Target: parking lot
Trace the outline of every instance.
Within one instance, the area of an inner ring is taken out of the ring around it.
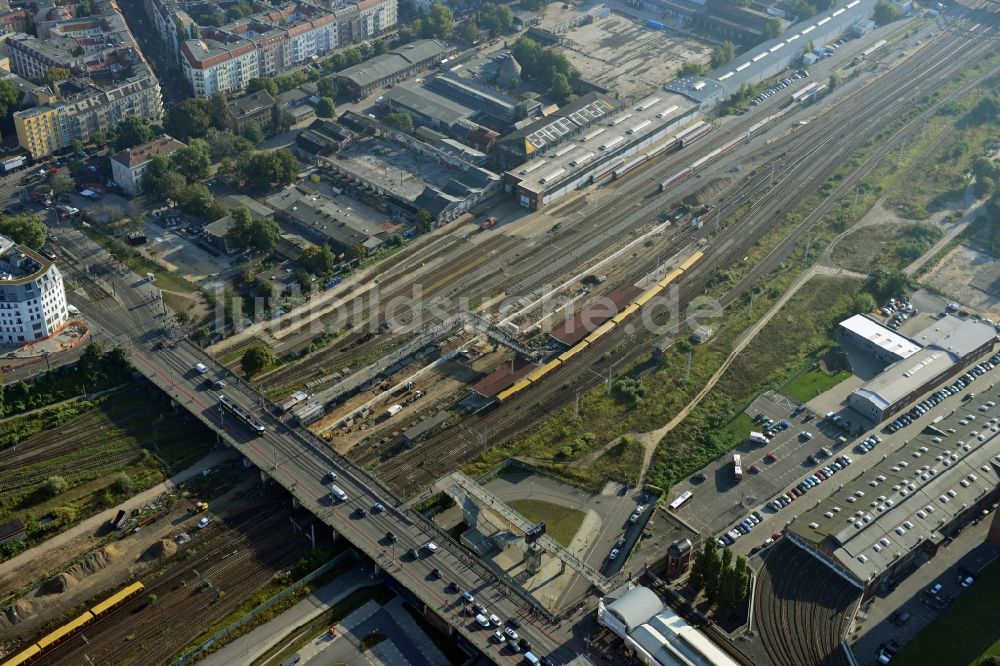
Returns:
[[[815,483],[797,500],[777,509],[768,505],[777,494],[786,492],[819,469],[829,466],[843,455],[849,456],[853,463],[833,473],[852,478],[862,471],[867,456],[882,456],[900,447],[915,429],[921,427],[931,419],[914,419],[915,424],[894,433],[887,432],[883,423],[877,431],[863,431],[859,437],[846,434],[823,415],[818,415],[807,409],[798,412],[798,405],[780,394],[769,392],[756,399],[745,412],[752,418],[761,415],[778,422],[786,420],[789,427],[779,431],[766,445],[745,441],[733,450],[741,455],[744,473],[742,482],[733,478],[733,458],[728,454],[715,461],[673,488],[672,498],[688,490],[694,494],[691,500],[676,513],[700,533],[718,538],[757,510],[761,522],[731,546],[737,554],[747,555],[775,532],[781,531],[798,513],[797,506],[810,506],[833,491],[840,484],[833,481]],[[936,398],[935,411],[954,409],[964,404],[969,391],[964,390],[942,399]],[[977,391],[992,388],[1000,368],[985,372],[976,380]],[[929,391],[921,400],[928,400],[944,386]],[[844,410],[845,417],[858,417],[851,410]],[[813,436],[807,440],[802,434],[804,430]],[[767,455],[773,451],[775,460],[770,462]],[[874,445],[862,448],[861,444],[867,441]],[[825,447],[833,456],[820,452]],[[755,464],[759,472],[752,471]]]
[[[843,444],[837,440],[841,433],[807,409],[792,417],[799,405],[780,394],[769,392],[756,399],[745,412],[752,418],[759,413],[777,422],[788,420],[788,428],[779,432],[765,445],[745,441],[733,451],[741,454],[744,473],[742,481],[734,481],[732,456],[728,455],[715,461],[673,488],[673,497],[688,490],[693,493],[693,499],[676,513],[692,526],[705,534],[719,534],[741,520],[754,509],[800,480],[813,465],[807,458],[824,446],[840,455]],[[784,529],[786,517],[782,516],[779,523],[772,511],[761,509],[765,525],[756,527],[752,538],[748,537],[745,549],[758,545],[772,532]],[[811,433],[809,441],[799,434],[805,431]],[[774,452],[776,460],[770,462],[766,455]],[[760,470],[756,474],[752,469],[754,465]],[[754,424],[754,429],[761,430],[762,426]]]

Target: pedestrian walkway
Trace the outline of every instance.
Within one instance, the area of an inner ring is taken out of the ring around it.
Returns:
[[[334,605],[338,603],[357,590],[367,586],[378,585],[380,580],[372,580],[372,569],[370,565],[363,565],[339,576],[273,619],[211,654],[199,662],[207,666],[231,666],[235,664],[251,664],[275,646],[288,639],[295,630],[314,619]]]

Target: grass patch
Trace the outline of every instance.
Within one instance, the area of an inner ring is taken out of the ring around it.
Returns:
[[[919,257],[943,237],[944,233],[940,227],[929,224],[881,224],[857,229],[838,242],[832,253],[833,261],[844,268],[868,274],[874,265],[881,265],[890,270],[901,269]]]
[[[819,368],[814,368],[799,375],[786,384],[782,391],[787,396],[800,403],[805,403],[851,376],[850,371],[842,371],[831,374]]]
[[[62,405],[40,413],[6,421],[5,442],[17,441],[16,452],[0,464],[0,522],[17,518],[25,521],[28,537],[24,542],[10,542],[0,547],[1,560],[54,536],[84,519],[116,505],[125,498],[153,486],[206,454],[215,438],[195,417],[170,415],[169,400],[164,396],[152,398],[132,388],[102,396],[96,400]],[[36,430],[31,423],[36,420],[46,426]]]
[[[568,547],[581,525],[586,513],[582,511],[540,500],[526,499],[509,501],[510,506],[523,516],[533,523],[546,522],[546,533],[564,547]]]
[[[895,666],[921,666],[925,664],[952,664],[957,665],[976,664],[986,655],[1000,655],[1000,642],[996,642],[1000,631],[995,621],[1000,614],[1000,566],[995,562],[988,566],[973,586],[960,595],[953,604],[900,651],[892,661]]]

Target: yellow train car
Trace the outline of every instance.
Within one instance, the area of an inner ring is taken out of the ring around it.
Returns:
[[[610,320],[616,325],[621,324],[639,309],[639,305],[634,302]]]
[[[501,402],[510,398],[520,392],[528,388],[532,383],[523,377],[522,379],[516,382],[512,386],[497,394],[496,399]]]
[[[634,302],[640,308],[645,306],[651,300],[660,294],[664,290],[657,284],[652,287],[638,296]]]
[[[56,630],[45,636],[37,642],[37,646],[44,651],[60,643],[91,623],[94,619],[93,613],[88,610],[73,620],[65,624]]]
[[[680,270],[685,271],[689,270],[704,257],[704,253],[700,251],[696,252],[684,262],[679,266]]]
[[[8,660],[2,662],[2,666],[21,666],[30,663],[41,654],[41,650],[36,643]]]
[[[656,284],[663,289],[665,289],[678,278],[684,273],[680,268],[676,268],[670,273]]]
[[[563,365],[578,354],[587,349],[588,345],[587,341],[582,341],[559,356],[558,359]]]
[[[609,320],[589,334],[586,339],[589,345],[598,340],[609,332],[614,329],[615,325],[613,321]]]
[[[137,582],[128,586],[91,608],[91,611],[95,617],[99,617],[137,595],[144,590],[144,584]]]

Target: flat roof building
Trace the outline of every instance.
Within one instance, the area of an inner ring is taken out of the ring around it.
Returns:
[[[921,345],[862,314],[857,314],[840,323],[839,327],[842,339],[847,340],[870,352],[880,359],[891,363],[908,358],[920,350]]]
[[[882,351],[880,357],[905,354],[905,356],[888,367],[880,374],[857,389],[849,396],[848,403],[850,407],[869,420],[878,423],[902,411],[930,389],[961,373],[969,363],[993,349],[997,336],[993,327],[974,320],[962,320],[947,314],[914,336],[913,340],[900,336],[865,317],[857,315],[841,324],[842,333],[867,344],[869,349]],[[884,331],[890,332],[894,336],[884,336]],[[854,322],[850,327],[844,327],[848,322]]]
[[[352,89],[355,97],[363,97],[378,89],[403,80],[421,70],[438,64],[441,60],[455,52],[455,48],[437,40],[426,39],[415,41],[342,71],[335,75],[336,79],[345,81]]]
[[[963,404],[957,395],[930,410],[923,431],[907,433],[901,447],[872,464],[853,480],[846,480],[833,493],[794,518],[786,533],[790,540],[810,552],[869,595],[905,576],[909,565],[920,551],[932,555],[943,540],[967,519],[995,501],[1000,491],[1000,408],[980,399]],[[977,381],[993,383],[995,369]],[[890,448],[896,442],[890,441],[884,445]]]

